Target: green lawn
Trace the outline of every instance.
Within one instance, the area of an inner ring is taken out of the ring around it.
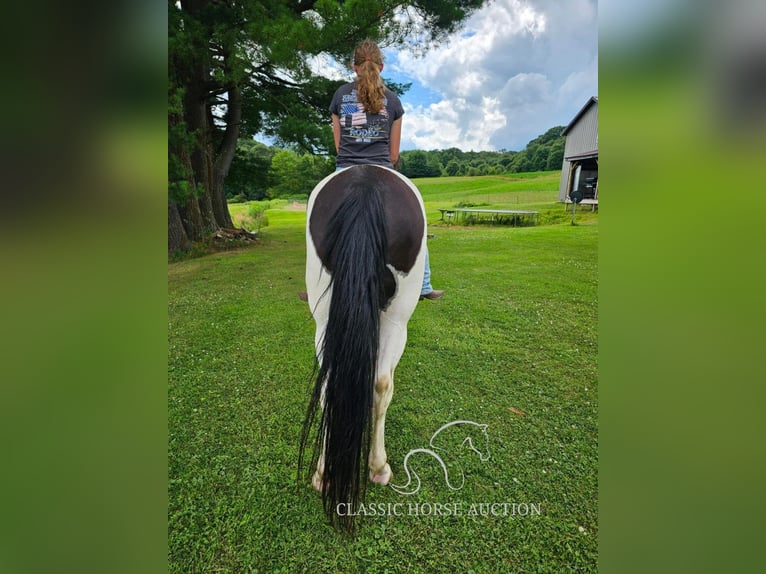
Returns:
[[[450,472],[463,468],[467,482],[461,491],[450,491],[435,463],[417,465],[423,488],[410,498],[383,487],[369,488],[367,503],[404,503],[405,515],[359,517],[357,538],[342,537],[325,525],[320,499],[306,481],[295,484],[298,435],[308,396],[312,367],[314,326],[307,306],[295,296],[303,287],[305,213],[280,206],[267,212],[269,223],[256,246],[171,264],[169,268],[169,563],[171,572],[596,572],[597,532],[597,214],[578,212],[577,226],[563,223],[520,228],[480,225],[461,227],[433,222],[432,213],[441,204],[483,200],[506,207],[514,194],[555,194],[539,204],[554,212],[564,209],[554,201],[558,178],[550,174],[498,184],[502,177],[416,180],[424,195],[433,237],[429,242],[434,287],[448,291],[441,301],[420,303],[410,322],[408,344],[396,374],[394,397],[387,418],[387,449],[396,484],[406,481],[401,461],[410,449],[426,447],[433,432],[448,421],[465,419],[488,424],[491,458],[486,462],[452,444]],[[524,503],[538,505],[539,516],[468,516],[474,504]],[[462,516],[408,516],[411,505],[460,504]]]

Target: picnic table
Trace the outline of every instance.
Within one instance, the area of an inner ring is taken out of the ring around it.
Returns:
[[[455,208],[449,208],[447,209],[438,209],[441,213],[441,221],[445,221],[452,222],[474,223],[485,219],[489,219],[491,225],[496,222],[501,223],[507,220],[513,225],[523,224],[526,220],[530,225],[535,225],[539,211],[499,209]]]

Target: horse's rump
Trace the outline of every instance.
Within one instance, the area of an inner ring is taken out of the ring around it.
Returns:
[[[408,274],[416,264],[418,254],[422,252],[425,226],[424,208],[418,191],[411,182],[393,170],[373,165],[360,165],[336,172],[318,184],[312,193],[307,211],[307,245],[314,247],[317,256],[324,267],[332,273],[334,265],[330,257],[331,247],[331,220],[348,201],[362,190],[374,188],[379,194],[383,206],[387,244],[385,263],[402,273]],[[311,289],[307,276],[307,289]]]

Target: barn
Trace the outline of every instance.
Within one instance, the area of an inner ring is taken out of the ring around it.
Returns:
[[[582,195],[582,204],[598,205],[598,98],[593,96],[588,101],[561,133],[566,139],[558,199],[562,202],[569,202],[570,194],[574,191],[579,191]]]

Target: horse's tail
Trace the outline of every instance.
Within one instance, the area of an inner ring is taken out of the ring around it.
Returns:
[[[328,319],[319,357],[320,365],[303,427],[301,442],[301,461],[308,436],[320,405],[319,427],[314,449],[314,460],[323,447],[324,463],[322,494],[324,510],[331,522],[346,530],[353,529],[353,510],[364,495],[371,435],[371,415],[378,354],[381,310],[386,303],[384,283],[389,272],[386,266],[387,242],[383,201],[379,184],[373,180],[355,180],[349,184],[353,187],[329,221],[325,242],[331,276],[331,295]],[[338,511],[338,504],[348,505],[342,513]]]

